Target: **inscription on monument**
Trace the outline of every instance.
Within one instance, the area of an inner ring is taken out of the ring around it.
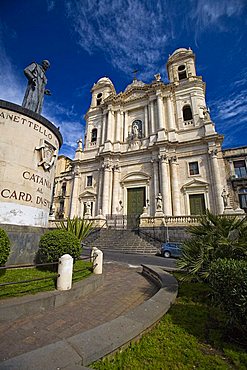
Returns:
[[[50,140],[52,140],[54,139],[53,135],[49,132],[49,130],[41,125],[30,120],[26,118],[22,117],[18,115],[6,113],[6,112],[2,110],[0,113],[0,123],[2,123],[4,122],[1,122],[1,118],[2,118],[6,121],[10,121],[14,123],[18,123],[24,126],[32,129],[38,132],[43,135]],[[58,143],[56,139],[55,138],[55,143],[56,147],[58,147]]]

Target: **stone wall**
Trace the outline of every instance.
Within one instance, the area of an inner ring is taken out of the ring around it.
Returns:
[[[11,251],[6,265],[31,264],[35,263],[35,258],[39,245],[40,237],[49,229],[41,227],[23,226],[7,224],[0,224],[0,227],[5,230],[9,237],[11,242]]]
[[[190,234],[187,231],[188,227],[182,226],[178,226],[174,227],[168,227],[170,228],[163,227],[145,228],[141,228],[139,231],[149,235],[150,237],[155,238],[159,240],[164,242],[168,240],[170,241],[177,242],[182,242],[187,239],[190,238]]]

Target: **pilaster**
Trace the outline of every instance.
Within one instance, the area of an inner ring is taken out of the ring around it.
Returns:
[[[161,186],[161,190],[163,198],[163,206],[164,214],[167,216],[172,214],[171,196],[170,189],[170,175],[169,162],[168,157],[164,154],[163,154],[159,156],[160,162],[160,166],[161,182],[160,180]]]
[[[108,214],[110,214],[110,210],[111,190],[112,188],[111,183],[112,167],[110,162],[108,161],[106,161],[103,165],[104,173],[103,188],[102,207],[102,212],[105,217]]]
[[[178,163],[177,158],[176,156],[172,156],[170,160],[171,166],[171,182],[172,198],[173,212],[173,216],[176,216],[181,215],[180,202],[180,195],[178,179]]]
[[[78,206],[79,202],[78,198],[79,194],[79,183],[80,179],[79,166],[75,166],[74,171],[74,177],[73,181],[72,192],[70,208],[70,218],[73,218],[74,216],[78,216]]]
[[[119,188],[120,168],[118,164],[115,164],[113,168],[113,182],[112,199],[112,214],[116,214],[119,204]]]
[[[221,196],[223,187],[221,181],[219,166],[218,161],[218,152],[217,148],[213,148],[209,150],[209,152],[211,159],[212,171],[214,179],[213,180],[214,185],[215,199],[216,213],[221,214],[222,214],[224,209],[223,204],[222,198]]]

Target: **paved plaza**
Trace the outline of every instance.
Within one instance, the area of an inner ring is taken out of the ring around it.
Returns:
[[[157,287],[141,275],[141,268],[129,268],[128,266],[116,263],[106,263],[104,266],[104,284],[94,292],[81,299],[77,300],[58,308],[47,310],[43,313],[36,314],[0,324],[0,362],[5,360],[72,336],[88,330],[114,319],[147,300],[157,292]]]

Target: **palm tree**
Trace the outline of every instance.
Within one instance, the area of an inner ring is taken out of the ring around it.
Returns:
[[[182,254],[177,263],[178,267],[187,272],[186,273],[187,277],[192,276],[200,277],[204,279],[208,278],[210,271],[210,264],[214,261],[220,258],[247,259],[247,222],[246,217],[241,219],[236,217],[212,215],[207,209],[206,215],[201,217],[200,225],[196,226],[191,226],[188,231],[192,236],[189,240],[185,241],[182,248]]]
[[[77,217],[71,218],[73,219],[68,218],[66,221],[62,221],[62,220],[57,223],[56,224],[57,227],[61,229],[65,229],[68,231],[72,232],[79,240],[81,242],[89,235],[93,227],[93,221],[86,220],[82,218]]]

